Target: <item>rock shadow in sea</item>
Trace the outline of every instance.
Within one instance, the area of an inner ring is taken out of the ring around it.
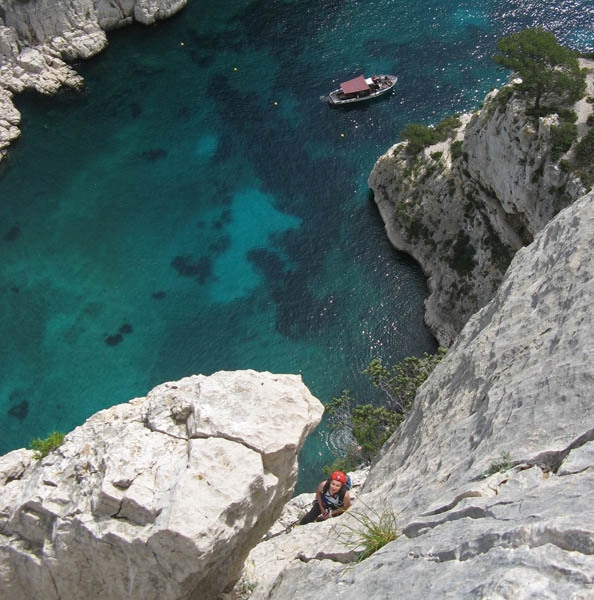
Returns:
[[[162,148],[153,148],[142,151],[139,156],[144,160],[150,162],[155,162],[162,159],[166,158],[168,154],[166,150]]]
[[[128,335],[132,333],[133,329],[132,325],[128,323],[125,323],[119,328],[117,333],[113,334],[106,335],[104,339],[105,344],[112,347],[120,344],[124,339],[124,335]]]
[[[275,205],[275,198],[256,189],[245,189],[235,194],[229,208],[223,211],[218,220],[221,228],[228,240],[225,247],[216,247],[220,251],[212,263],[213,280],[209,288],[212,299],[218,303],[225,304],[250,295],[262,282],[262,274],[256,270],[250,257],[253,252],[260,250],[276,255],[280,262],[286,261],[280,242],[286,233],[301,226],[301,220],[278,210]]]
[[[9,401],[11,405],[7,412],[8,415],[17,419],[22,422],[27,416],[29,412],[29,401],[25,398],[23,398],[23,392],[17,390],[11,393],[10,396]]]
[[[313,295],[304,284],[304,274],[299,270],[288,271],[279,256],[264,249],[258,249],[250,252],[248,257],[258,269],[263,272],[268,283],[269,293],[275,303],[276,309],[275,327],[279,333],[289,339],[296,340],[327,331],[342,310],[339,300],[331,293],[320,298]]]
[[[181,277],[186,277],[195,279],[198,283],[203,284],[212,278],[212,272],[211,259],[206,256],[201,257],[197,262],[193,262],[192,256],[177,256],[172,259],[171,265]]]
[[[11,243],[19,239],[22,233],[19,225],[18,224],[11,227],[2,237],[3,241]]]

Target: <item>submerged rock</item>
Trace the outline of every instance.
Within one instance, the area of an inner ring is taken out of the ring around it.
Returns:
[[[306,437],[320,421],[324,409],[297,376],[240,371],[216,373],[209,377],[198,375],[158,386],[145,396],[97,413],[65,437],[63,445],[39,462],[33,460],[31,451],[19,450],[0,458],[0,596],[4,600],[20,600],[24,598],[120,600],[124,598],[150,600],[214,598],[237,579],[246,555],[275,521],[293,491],[297,474],[297,457]]]

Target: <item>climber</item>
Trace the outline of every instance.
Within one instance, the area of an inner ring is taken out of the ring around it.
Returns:
[[[351,501],[348,489],[349,488],[347,475],[340,471],[334,471],[328,479],[321,482],[316,491],[316,497],[310,510],[300,521],[300,525],[304,525],[312,522],[325,520],[329,518],[338,516],[345,512],[351,505]]]

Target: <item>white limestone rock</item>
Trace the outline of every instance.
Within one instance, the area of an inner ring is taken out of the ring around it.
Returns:
[[[511,87],[505,86],[488,94],[480,113],[462,116],[461,125],[453,139],[426,148],[418,157],[411,158],[406,155],[406,142],[395,145],[379,158],[368,179],[391,243],[417,260],[427,276],[430,295],[426,302],[425,321],[442,346],[450,345],[470,317],[493,297],[514,254],[530,242],[552,217],[587,191],[579,180],[562,169],[559,160],[551,160],[551,128],[558,123],[558,115],[549,115],[536,121],[526,116],[526,102],[510,95]],[[592,105],[581,101],[574,106],[579,115],[578,126],[584,135]],[[588,86],[594,85],[594,63],[585,61],[583,65],[588,71]],[[455,140],[461,147],[457,156],[452,157],[452,144]]]
[[[272,582],[256,586],[253,598],[290,598],[311,599],[335,595],[345,599],[405,597],[410,600],[430,598],[493,598],[586,599],[594,596],[594,402],[594,348],[592,299],[594,294],[594,192],[565,209],[539,233],[532,244],[517,253],[494,300],[471,318],[450,350],[419,391],[412,414],[385,446],[377,463],[373,465],[358,501],[363,506],[392,509],[398,514],[401,536],[362,562],[345,565],[334,542],[358,524],[348,512],[328,529],[322,524],[298,528],[311,531],[311,540],[299,533],[300,555],[294,549]],[[502,471],[486,475],[506,451],[511,461]]]
[[[20,123],[20,112],[17,110],[12,101],[12,94],[9,92],[0,88],[0,160],[5,154],[10,144],[19,137],[20,133],[19,125]]]
[[[44,94],[55,94],[63,85],[78,89],[83,88],[83,79],[67,62],[80,59],[88,59],[104,49],[107,44],[106,31],[129,24],[135,20],[147,24],[170,17],[186,5],[187,0],[90,0],[64,0],[57,3],[53,0],[3,0],[0,15],[0,93],[13,92],[18,93],[30,88]],[[19,134],[12,125],[9,130],[5,124],[10,118],[10,106],[0,102],[0,160],[5,156],[7,147]]]
[[[297,376],[243,371],[191,377],[156,387],[145,397],[99,412],[66,436],[63,445],[38,463],[28,451],[16,451],[0,459],[0,596],[5,600],[39,597],[46,599],[174,599],[213,598],[236,580],[248,553],[274,522],[294,489],[297,472],[297,457],[305,439],[321,419],[323,408]]]
[[[186,4],[187,0],[136,0],[134,8],[134,16],[135,20],[146,25],[152,24],[156,21],[168,18],[180,10]]]

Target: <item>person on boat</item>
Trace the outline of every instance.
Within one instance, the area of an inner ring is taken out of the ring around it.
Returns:
[[[318,486],[316,492],[316,497],[310,510],[300,521],[300,525],[304,525],[316,521],[322,521],[343,514],[351,505],[351,499],[348,491],[347,476],[342,471],[334,471],[327,480],[322,481]]]

